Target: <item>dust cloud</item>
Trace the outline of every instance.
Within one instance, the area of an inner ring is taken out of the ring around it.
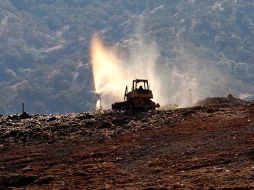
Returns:
[[[175,49],[175,59],[159,61],[161,57],[156,43],[152,40],[145,40],[143,30],[137,30],[136,34],[131,38],[126,39],[118,43],[107,45],[98,34],[94,34],[91,41],[91,61],[93,72],[95,90],[99,95],[101,99],[101,104],[104,109],[110,108],[112,103],[119,101],[123,101],[124,97],[124,91],[127,84],[130,91],[132,79],[149,79],[150,88],[153,92],[155,102],[160,104],[162,107],[173,104],[179,107],[186,107],[191,106],[197,101],[208,96],[219,95],[224,95],[226,91],[225,84],[226,79],[214,65],[210,60],[201,60],[196,57],[193,52],[193,49],[184,48],[181,46]],[[98,99],[97,108],[100,105]]]

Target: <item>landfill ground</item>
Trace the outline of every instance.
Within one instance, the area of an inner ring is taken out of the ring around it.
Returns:
[[[34,115],[30,118],[17,116],[0,116],[0,189],[254,189],[254,103],[219,98],[192,108],[186,108],[168,111],[153,111],[145,113],[132,113],[108,110],[89,113],[58,115]]]

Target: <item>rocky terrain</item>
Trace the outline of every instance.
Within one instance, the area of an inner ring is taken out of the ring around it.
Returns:
[[[18,115],[0,116],[0,189],[143,189],[254,189],[254,102],[245,102],[229,97],[228,98],[216,99],[210,98],[202,102],[202,106],[165,111],[153,111],[145,113],[132,113],[107,110],[88,113],[75,113],[63,115],[35,115],[23,117]]]

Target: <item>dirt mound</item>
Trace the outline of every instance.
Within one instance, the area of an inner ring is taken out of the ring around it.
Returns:
[[[204,100],[198,101],[196,104],[196,106],[205,106],[218,105],[222,107],[225,106],[231,106],[243,104],[248,104],[249,102],[242,100],[238,98],[236,98],[232,95],[230,94],[226,97],[215,97],[211,98],[209,97]]]
[[[75,113],[63,115],[34,115],[24,118],[17,116],[0,116],[0,189],[13,188],[40,189],[153,189],[161,188],[174,189],[254,189],[253,165],[254,159],[254,107],[252,103],[244,102],[236,98],[228,97],[226,98],[213,98],[205,100],[199,107],[185,108],[168,111],[155,111],[136,113],[109,110],[90,113]]]

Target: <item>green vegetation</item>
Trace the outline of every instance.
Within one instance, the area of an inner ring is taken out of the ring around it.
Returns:
[[[254,29],[254,2],[242,0],[235,1],[229,0],[218,1],[214,0],[167,0],[149,1],[145,0],[136,1],[114,0],[101,1],[92,0],[1,0],[0,7],[0,112],[11,113],[19,112],[21,102],[25,102],[28,111],[35,113],[66,112],[77,112],[93,110],[96,99],[92,92],[93,88],[91,70],[89,63],[89,46],[91,35],[95,32],[99,32],[108,43],[122,42],[127,39],[135,38],[134,34],[137,26],[142,19],[144,27],[144,38],[155,40],[161,56],[157,64],[169,63],[181,69],[186,67],[185,63],[179,61],[179,51],[184,48],[196,60],[206,66],[214,65],[224,74],[228,76],[230,90],[234,92],[248,91],[254,94],[254,89],[246,86],[253,86],[254,76],[254,37],[253,33]],[[222,81],[218,80],[213,81],[214,86]]]

